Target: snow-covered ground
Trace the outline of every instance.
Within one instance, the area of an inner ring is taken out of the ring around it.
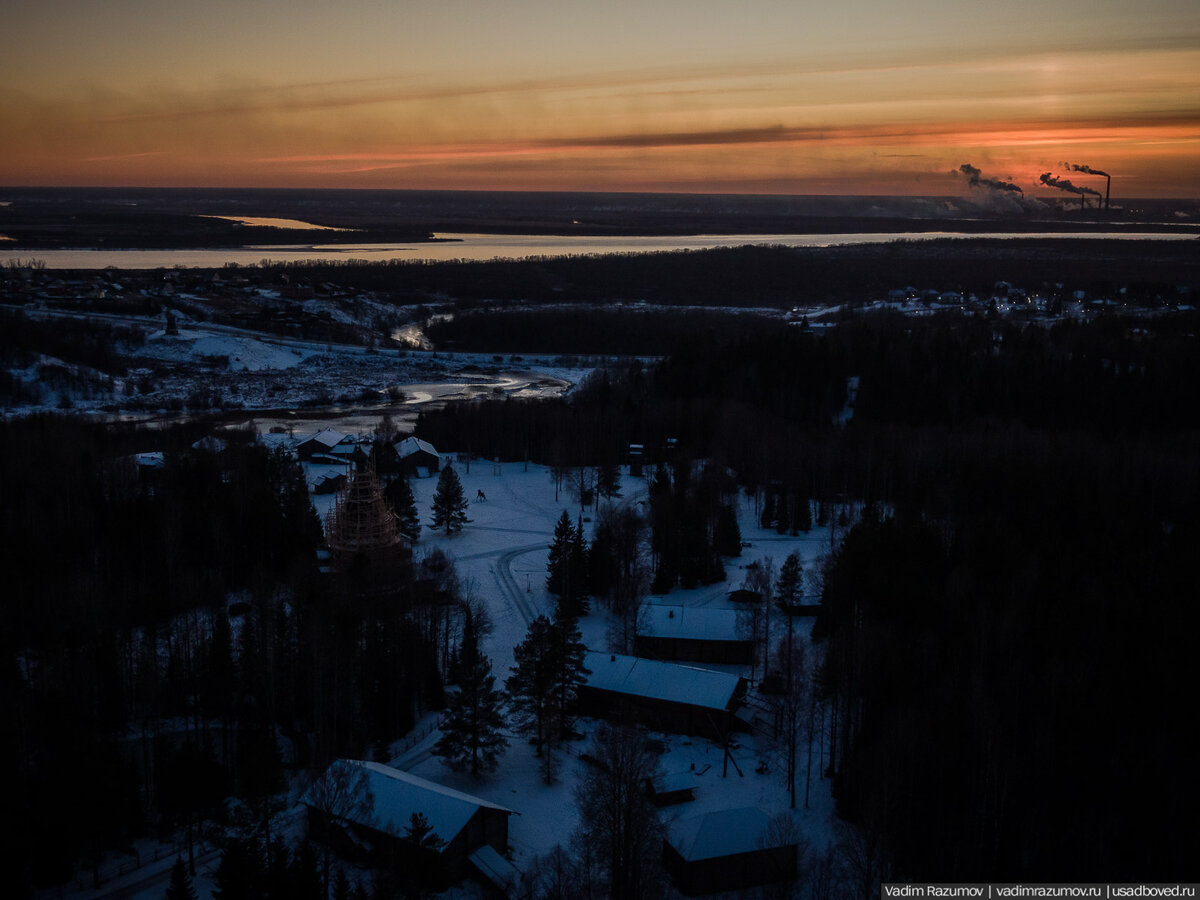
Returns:
[[[525,638],[528,617],[553,610],[553,601],[545,587],[546,566],[554,525],[564,509],[574,518],[580,514],[579,506],[563,491],[557,501],[549,471],[543,466],[475,461],[470,466],[454,463],[469,499],[482,490],[488,500],[471,502],[469,523],[460,534],[448,537],[425,530],[413,552],[438,547],[454,560],[460,577],[490,610],[494,627],[483,643],[500,684],[513,664],[513,647]],[[534,858],[567,841],[577,824],[574,791],[585,765],[577,756],[588,749],[588,739],[570,744],[554,785],[544,785],[539,762],[526,740],[515,735],[496,772],[478,779],[451,771],[429,752],[439,736],[434,732],[390,762],[418,775],[512,808],[520,814],[510,820],[509,838],[515,864],[523,871]],[[771,816],[789,809],[789,799],[782,771],[775,767],[759,772],[759,761],[771,756],[754,735],[739,734],[732,755],[742,774],[731,764],[723,775],[721,746],[700,738],[654,733],[668,749],[661,759],[663,773],[704,772],[697,779],[696,801],[663,809],[665,820],[716,810],[758,806]],[[788,554],[797,553],[807,571],[828,548],[828,529],[818,529],[795,538],[758,528],[752,501],[743,497],[739,514],[743,540],[750,543],[740,558],[726,560],[727,582],[668,595],[669,602],[691,606],[732,606],[726,594],[742,585],[745,564],[771,556],[776,571]],[[823,852],[832,839],[834,811],[828,782],[820,779],[820,765],[814,760],[808,810],[803,808],[806,750],[802,747],[795,821],[814,852]],[[580,623],[588,648],[607,651],[607,623],[603,612],[596,609]],[[419,511],[427,522],[436,478],[412,481]],[[622,476],[622,502],[635,502],[646,494],[644,479]],[[806,635],[812,620],[797,619],[798,632]],[[584,719],[580,729],[590,735],[598,723]]]
[[[28,314],[48,318],[81,318],[142,332],[145,342],[120,348],[129,369],[125,375],[110,377],[90,368],[43,357],[40,365],[9,371],[35,394],[36,401],[0,410],[1,415],[23,415],[55,410],[162,419],[180,415],[224,410],[230,416],[258,411],[291,411],[286,425],[305,430],[297,416],[352,416],[365,411],[376,418],[387,410],[399,419],[414,419],[420,404],[446,399],[471,399],[482,395],[535,397],[564,392],[595,367],[595,363],[540,355],[516,357],[482,353],[456,354],[303,340],[179,317],[177,334],[166,334],[161,317],[121,315],[42,309]],[[72,388],[60,378],[50,383],[40,370],[44,365],[71,372]]]

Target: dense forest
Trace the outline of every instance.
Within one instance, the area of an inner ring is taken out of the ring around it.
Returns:
[[[436,559],[421,560],[381,594],[369,566],[355,562],[337,573],[323,573],[316,564],[321,532],[295,457],[254,442],[252,433],[228,432],[193,446],[194,425],[166,434],[137,433],[66,417],[45,416],[3,423],[0,455],[7,473],[0,517],[8,599],[0,611],[3,659],[3,766],[13,777],[8,806],[20,827],[5,847],[12,853],[5,879],[15,895],[68,878],[76,867],[145,834],[170,835],[210,818],[239,828],[274,854],[269,822],[286,767],[320,767],[340,754],[367,755],[406,732],[423,709],[439,708],[451,634],[461,618],[452,566]],[[166,447],[160,467],[138,467],[129,453],[148,441]],[[241,800],[236,809],[223,803],[231,795]]]
[[[781,323],[756,314],[742,314],[705,310],[688,310],[685,314],[675,310],[649,309],[562,308],[556,307],[533,310],[475,310],[443,318],[434,318],[426,328],[426,335],[438,348],[450,351],[478,351],[502,353],[557,353],[567,349],[573,354],[602,355],[609,354],[653,357],[668,355],[681,345],[694,341],[698,335],[713,334],[749,336],[777,331]]]
[[[1124,285],[1127,297],[1150,305],[1182,302],[1176,288],[1200,289],[1200,260],[1186,241],[1115,241],[1059,239],[1052,243],[1016,237],[1008,239],[909,241],[821,248],[788,248],[759,245],[692,251],[438,262],[416,261],[272,264],[266,270],[387,293],[401,303],[451,298],[461,301],[588,302],[643,301],[662,305],[772,307],[884,299],[890,289],[908,286],[974,292],[984,297],[999,280],[1033,288],[1061,285],[1068,291],[1085,290],[1097,296],[1112,296]]]
[[[421,419],[419,433],[447,446],[469,442],[480,454],[538,458],[566,466],[624,460],[632,442],[679,473],[694,459],[736,473],[745,487],[768,495],[812,499],[817,510],[858,503],[862,514],[825,567],[817,637],[825,655],[815,686],[833,716],[829,767],[841,813],[861,828],[876,879],[1170,879],[1187,877],[1198,835],[1190,810],[1200,797],[1182,712],[1192,704],[1189,643],[1198,623],[1194,599],[1194,554],[1200,534],[1199,356],[1190,316],[1143,322],[1119,319],[1027,329],[954,316],[918,321],[883,316],[854,320],[819,338],[795,330],[732,341],[700,340],[649,371],[639,365],[597,373],[568,401],[535,405],[513,401],[446,408]],[[830,424],[849,401],[845,385],[858,377],[851,418],[842,426]]]

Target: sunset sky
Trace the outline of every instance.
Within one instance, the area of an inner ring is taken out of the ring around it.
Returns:
[[[644,0],[636,2],[425,0],[215,0],[186,4],[169,0],[49,0],[8,6],[0,99],[0,184],[696,191],[821,194],[953,194],[971,191],[958,166],[976,165],[986,179],[1013,182],[1031,196],[1057,193],[1036,183],[1044,171],[1102,192],[1105,179],[1064,171],[1064,161],[1111,172],[1114,195],[1200,197],[1200,3],[1195,0],[1014,0],[991,4],[962,0],[852,0],[820,4],[783,0]]]

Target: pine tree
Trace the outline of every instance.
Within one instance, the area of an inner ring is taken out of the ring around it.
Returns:
[[[606,499],[611,500],[621,496],[620,487],[620,471],[618,466],[614,464],[606,464],[598,467],[596,471],[596,488],[598,495]]]
[[[558,696],[553,708],[557,721],[558,738],[564,739],[570,735],[573,723],[572,713],[577,701],[580,687],[585,683],[589,670],[583,665],[587,649],[583,642],[576,618],[570,609],[559,604],[552,624],[551,637],[553,644],[552,658],[555,666],[554,689]]]
[[[425,815],[420,812],[413,812],[404,831],[404,840],[421,849],[436,851],[440,849],[445,843],[433,829]]]
[[[433,519],[431,524],[434,529],[444,528],[447,535],[461,531],[464,524],[470,521],[466,515],[468,504],[459,478],[451,466],[447,465],[442,471],[434,494],[432,507]]]
[[[177,857],[171,871],[170,882],[165,895],[166,900],[198,900],[198,896],[195,890],[182,857]]]
[[[776,596],[781,603],[788,605],[798,602],[802,593],[802,567],[797,553],[790,553],[780,569],[776,584]]]
[[[588,584],[588,552],[581,516],[574,529],[570,548],[568,585],[570,598],[575,614],[584,616],[588,610],[587,596]]]
[[[810,532],[813,524],[809,498],[803,490],[798,490],[795,499],[796,508],[793,518],[793,529],[806,533]]]
[[[765,496],[760,519],[760,525],[764,530],[773,526],[778,517],[778,508],[776,495],[772,492],[767,492]]]
[[[421,526],[414,496],[407,477],[399,477],[392,480],[384,490],[384,494],[397,520],[398,529],[405,538],[411,542],[417,541],[419,537]]]
[[[291,900],[322,900],[326,896],[313,847],[306,839],[296,849],[287,870],[287,887],[286,896]]]
[[[575,529],[565,509],[556,524],[552,543],[549,548],[548,569],[546,585],[550,593],[560,598],[567,598],[571,596],[572,575],[571,571],[572,551],[575,540]]]
[[[537,755],[541,755],[548,738],[551,707],[558,698],[553,688],[557,669],[553,658],[555,646],[552,622],[542,614],[531,622],[525,640],[514,648],[514,666],[505,684],[517,726],[522,732],[532,733]]]
[[[714,530],[713,543],[713,548],[716,553],[722,556],[733,557],[739,556],[741,552],[741,536],[736,514],[733,507],[728,504],[723,504],[718,513]]]
[[[332,892],[333,900],[350,900],[351,896],[351,890],[350,885],[344,870],[339,868],[334,876]]]
[[[435,754],[442,757],[446,764],[457,771],[468,770],[473,776],[496,769],[499,756],[509,744],[501,731],[504,724],[501,695],[496,688],[490,660],[479,652],[473,622],[469,616],[464,626],[463,641],[456,673],[458,690],[450,698],[441,737],[434,749]]]
[[[264,875],[259,844],[251,839],[231,838],[223,849],[218,867],[214,877],[215,886],[214,897],[218,900],[249,900],[262,894],[261,887]]]

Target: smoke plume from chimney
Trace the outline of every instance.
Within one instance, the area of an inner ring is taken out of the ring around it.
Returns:
[[[1068,180],[1055,177],[1051,173],[1047,172],[1040,176],[1039,181],[1049,186],[1073,193],[1084,195],[1093,195],[1099,197],[1104,196],[1099,192],[1089,188],[1075,185]]]
[[[1063,167],[1070,171],[1106,177],[1110,177],[1109,173],[1095,169],[1086,165],[1071,164],[1063,162]]]
[[[958,171],[967,177],[969,186],[974,187],[983,187],[996,190],[1009,191],[1023,194],[1023,190],[1015,184],[1008,182],[994,180],[981,177],[981,170],[968,163],[964,163],[960,166]]]
[[[1104,208],[1109,208],[1109,201],[1111,185],[1111,174],[1085,165],[1070,164],[1063,161],[1062,165],[1065,170],[1106,177],[1106,190],[1104,196]]]

